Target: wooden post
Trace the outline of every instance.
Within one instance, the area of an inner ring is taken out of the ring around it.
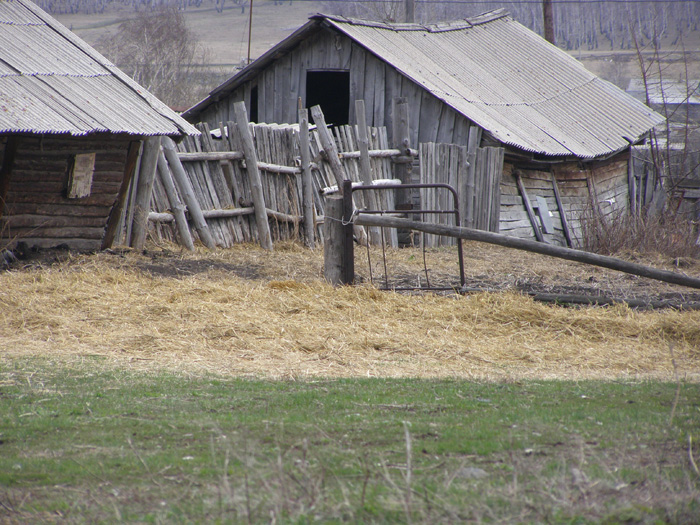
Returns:
[[[468,164],[466,172],[465,198],[460,203],[460,215],[464,226],[471,228],[476,227],[476,197],[477,152],[478,152],[482,133],[481,128],[472,124],[469,128],[469,135],[467,141],[467,160]]]
[[[318,133],[321,144],[326,155],[326,159],[329,163],[337,185],[340,192],[342,192],[343,181],[348,178],[340,161],[337,148],[333,139],[327,128],[324,115],[320,106],[316,105],[311,108],[311,113],[317,128]]]
[[[415,19],[415,0],[405,0],[405,22],[410,23],[414,23]]]
[[[519,189],[530,221],[536,238],[538,242],[544,242],[544,238],[540,229],[530,201],[526,190],[522,181],[521,175],[519,171],[515,171],[515,175],[517,183]]]
[[[343,212],[343,198],[339,195],[332,195],[325,198],[324,241],[324,277],[331,284],[335,286],[344,284],[345,271],[343,241],[344,239],[344,228],[342,224]]]
[[[407,98],[403,97],[398,97],[393,100],[394,106],[393,134],[394,147],[402,152],[401,156],[410,156],[410,140],[409,115]],[[400,179],[402,184],[410,184],[411,171],[410,164],[406,163],[394,163],[395,178]],[[412,206],[410,190],[398,190],[396,200],[396,208],[399,210],[410,210]]]
[[[10,184],[10,180],[16,154],[20,141],[19,137],[13,136],[9,136],[3,154],[2,164],[0,167],[0,219],[3,215]]]
[[[369,152],[369,143],[368,130],[366,122],[365,104],[363,100],[356,100],[355,107],[357,126],[357,132],[360,154],[360,174],[363,184],[368,185],[372,184],[371,166]],[[365,202],[369,203],[370,209],[379,210],[379,200],[375,191],[368,191]],[[381,231],[377,228],[371,228],[369,232],[370,241],[372,245],[377,245],[381,244]]]
[[[137,166],[141,145],[141,141],[132,141],[129,146],[123,177],[117,197],[116,201],[110,212],[104,237],[102,242],[101,249],[111,248],[114,242],[128,193],[129,187],[132,181]]]
[[[173,141],[167,137],[163,137],[163,151],[167,160],[176,183],[184,200],[200,239],[205,246],[210,249],[215,249],[216,245],[202,212],[202,211],[186,172],[179,159]]]
[[[354,226],[352,222],[354,208],[352,192],[352,181],[346,179],[343,183],[343,213],[342,217],[343,221],[343,271],[343,280],[344,284],[352,284],[354,281],[354,243],[353,234]]]
[[[194,251],[194,246],[188,223],[185,214],[185,208],[180,201],[163,151],[161,151],[158,158],[158,171],[170,205],[170,209],[174,217],[177,231],[181,241],[189,251]]]
[[[568,247],[573,247],[570,229],[561,198],[558,186],[555,175],[552,171],[551,175],[554,194],[559,213],[564,234]]]
[[[267,250],[273,250],[273,245],[266,212],[266,208],[261,179],[257,164],[257,156],[253,139],[249,126],[248,118],[245,103],[241,101],[234,104],[234,111],[236,120],[236,124],[241,136],[245,159],[247,172],[250,179],[251,192],[253,197],[255,211],[256,223],[258,228],[260,243],[263,248]]]
[[[313,184],[311,168],[308,111],[306,108],[301,108],[298,113],[299,119],[300,154],[301,158],[302,180],[303,206],[304,229],[306,245],[312,249],[315,247],[315,215],[313,199]]]
[[[543,0],[542,5],[543,11],[544,33],[544,38],[549,42],[554,45],[556,45],[556,41],[554,27],[554,21],[552,0]]]
[[[317,127],[318,132],[322,147],[325,152],[326,159],[329,163],[338,187],[338,191],[342,194],[344,181],[349,178],[341,162],[336,145],[326,125],[324,115],[319,105],[311,107],[311,112]],[[355,231],[360,243],[364,245],[367,241],[366,233],[362,227],[356,226]]]
[[[148,215],[150,211],[150,206],[161,141],[161,136],[156,136],[147,138],[144,144],[144,150],[141,162],[141,166],[140,175],[137,187],[132,230],[131,246],[137,249],[141,249],[144,247],[148,231]]]

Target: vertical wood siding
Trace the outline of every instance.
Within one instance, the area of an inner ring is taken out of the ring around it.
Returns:
[[[393,101],[397,97],[407,97],[410,109],[409,120],[412,147],[417,147],[419,142],[439,142],[466,145],[470,122],[424,89],[348,38],[328,30],[322,30],[303,41],[294,49],[271,64],[256,77],[249,80],[234,91],[202,112],[201,119],[212,127],[218,127],[220,122],[232,120],[234,103],[243,100],[249,108],[251,100],[251,87],[258,85],[258,121],[270,123],[295,123],[297,119],[298,99],[306,106],[306,75],[309,70],[343,70],[349,72],[350,94],[349,120],[351,124],[356,123],[354,101],[361,99],[365,101],[367,125],[377,127],[386,126],[392,144]]]

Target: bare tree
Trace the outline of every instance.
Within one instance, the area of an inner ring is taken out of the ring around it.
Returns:
[[[158,7],[152,10],[139,11],[135,16],[121,23],[117,35],[103,38],[97,43],[97,47],[112,61],[135,80],[167,104],[187,107],[207,93],[201,82],[195,82],[196,77],[201,79],[201,66],[207,63],[208,52],[195,38],[191,30],[186,26],[184,16],[175,5]]]

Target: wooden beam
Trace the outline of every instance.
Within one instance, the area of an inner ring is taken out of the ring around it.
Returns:
[[[357,134],[359,146],[360,160],[360,174],[363,184],[368,185],[372,185],[372,177],[369,150],[369,143],[368,128],[366,122],[365,104],[363,100],[355,100],[355,108],[357,124]],[[368,233],[369,238],[372,245],[381,245],[381,230],[377,228],[371,228]],[[379,210],[379,205],[376,192],[370,190],[366,196],[366,201],[369,205],[370,209]]]
[[[342,190],[343,181],[348,178],[344,168],[340,161],[337,148],[333,139],[327,127],[324,115],[320,106],[316,105],[311,108],[311,113],[317,128],[318,135],[325,153],[326,159],[330,165],[331,171],[336,181],[338,188]]]
[[[124,174],[117,197],[116,201],[110,212],[104,237],[101,245],[101,249],[111,248],[114,242],[122,213],[127,199],[129,187],[132,181],[137,166],[141,145],[141,141],[132,141],[129,146],[124,170]]]
[[[301,162],[302,178],[302,205],[304,221],[304,235],[306,245],[311,249],[315,248],[315,213],[313,199],[313,182],[311,166],[309,131],[309,121],[308,110],[305,108],[300,108],[298,112]]]
[[[163,151],[160,151],[158,159],[158,172],[167,197],[173,215],[175,219],[176,227],[178,235],[181,241],[189,251],[194,251],[194,245],[185,213],[185,207],[181,202],[177,193],[168,164]]]
[[[267,250],[273,250],[273,245],[266,212],[265,200],[263,192],[261,179],[257,163],[258,161],[252,134],[249,127],[249,123],[245,103],[241,101],[234,104],[234,110],[236,121],[236,125],[240,133],[243,148],[246,162],[246,167],[249,178],[254,203],[256,222],[258,230],[260,243],[263,248]]]
[[[700,278],[693,277],[669,271],[657,269],[613,257],[600,255],[592,253],[500,234],[467,228],[425,223],[405,219],[360,213],[355,220],[355,224],[367,226],[377,226],[397,228],[407,228],[436,235],[445,235],[463,239],[489,243],[511,248],[528,251],[554,257],[607,268],[626,273],[698,289],[700,289]]]
[[[515,175],[516,181],[522,197],[525,208],[536,238],[540,242],[544,242],[544,239],[538,223],[526,190],[522,181],[521,175],[519,171],[515,171]]]
[[[202,243],[209,249],[216,249],[216,244],[210,231],[202,212],[202,211],[186,172],[180,161],[176,151],[174,142],[168,137],[163,137],[163,150],[176,184],[192,218],[196,230]]]
[[[564,234],[568,247],[573,247],[573,243],[571,235],[571,232],[566,215],[562,202],[557,182],[554,173],[551,173],[552,184],[555,198],[559,213]]]
[[[157,161],[160,150],[161,137],[156,136],[147,138],[144,144],[144,149],[141,161],[141,167],[139,180],[137,185],[136,198],[134,206],[134,213],[131,242],[131,247],[141,250],[144,246],[148,232],[148,217],[157,165]]]

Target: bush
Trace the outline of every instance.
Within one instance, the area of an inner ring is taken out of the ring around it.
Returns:
[[[604,215],[593,205],[589,205],[582,213],[580,219],[582,238],[582,248],[587,251],[607,255],[631,252],[648,255],[663,255],[675,258],[689,257],[700,258],[700,251],[698,223],[683,217],[669,213],[655,213],[648,208],[641,211],[637,216],[625,209]]]

